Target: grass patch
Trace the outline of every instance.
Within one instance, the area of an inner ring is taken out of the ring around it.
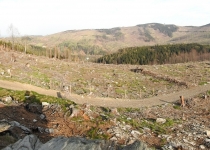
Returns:
[[[65,111],[66,106],[71,104],[75,104],[75,103],[69,100],[55,97],[45,95],[36,93],[37,92],[31,91],[17,91],[1,88],[0,89],[0,97],[9,96],[10,96],[15,100],[20,102],[35,103],[41,104],[42,102],[55,103],[61,105],[61,106]],[[24,97],[26,96],[30,96],[28,98]]]
[[[204,81],[202,81],[198,83],[200,84],[198,85],[204,85],[208,83]]]
[[[109,138],[110,137],[106,134],[102,133],[99,132],[100,129],[97,127],[95,127],[91,128],[91,129],[87,131],[87,136],[92,139],[102,139],[105,140],[103,139],[108,140]]]
[[[178,105],[174,105],[173,108],[176,109],[180,109],[180,106]]]
[[[169,130],[168,129],[172,126],[174,125],[175,121],[171,119],[166,119],[166,122],[163,124],[156,123],[155,120],[148,120],[138,121],[134,119],[126,119],[128,118],[121,116],[123,117],[118,118],[118,121],[122,122],[126,122],[125,123],[130,125],[135,128],[141,132],[144,127],[148,128],[152,131],[157,134],[167,134]]]

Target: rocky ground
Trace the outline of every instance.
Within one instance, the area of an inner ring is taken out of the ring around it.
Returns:
[[[167,150],[174,149],[196,149],[210,149],[210,89],[201,93],[197,96],[188,98],[186,107],[180,107],[180,102],[174,102],[164,101],[163,105],[148,107],[129,108],[123,107],[97,107],[90,104],[86,100],[86,104],[76,104],[66,99],[41,96],[30,91],[11,91],[0,88],[0,149],[20,139],[33,134],[37,136],[44,143],[55,137],[61,136],[68,137],[82,137],[90,139],[103,139],[112,141],[119,145],[123,146],[131,144],[137,140],[145,142],[148,147]],[[23,54],[12,51],[0,51],[0,79],[20,82],[29,84],[44,88],[77,94],[84,98],[88,96],[93,97],[100,97],[112,98],[112,100],[125,99],[145,99],[161,95],[164,96],[167,94],[182,91],[189,89],[195,86],[209,84],[210,78],[210,61],[169,65],[140,66],[126,65],[115,65],[97,64],[86,62],[70,62]],[[135,73],[135,69],[140,70]],[[176,95],[178,100],[180,95]]]
[[[167,103],[159,106],[135,109],[129,108],[118,108],[98,107],[92,106],[88,104],[80,105],[71,102],[64,106],[57,103],[50,103],[46,102],[36,103],[32,103],[30,99],[32,99],[34,95],[26,96],[26,101],[23,102],[11,96],[13,95],[0,97],[1,102],[0,117],[0,146],[2,148],[28,135],[33,134],[37,135],[40,140],[44,143],[55,137],[61,136],[68,137],[76,136],[77,137],[83,137],[91,139],[104,139],[113,141],[119,145],[128,145],[137,140],[143,141],[150,147],[158,149],[196,149],[210,149],[210,99],[208,95],[204,96],[207,93],[201,93],[201,94],[187,101],[186,105],[184,108],[180,106],[179,102],[175,103]],[[207,94],[210,94],[208,90]]]

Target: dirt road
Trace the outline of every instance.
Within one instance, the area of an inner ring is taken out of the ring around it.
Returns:
[[[206,84],[208,85],[199,86],[188,89],[174,93],[144,99],[137,100],[123,99],[106,98],[92,97],[85,97],[78,95],[74,94],[68,95],[69,99],[70,99],[76,103],[80,104],[87,103],[98,106],[115,107],[128,107],[137,108],[144,107],[148,107],[156,105],[160,105],[166,103],[170,103],[175,101],[178,100],[180,95],[182,95],[186,98],[190,98],[203,92],[205,92],[210,89],[210,84]],[[34,91],[41,94],[57,97],[59,91],[51,90],[44,89],[42,88],[27,84],[23,84],[23,83],[0,80],[0,87],[15,90],[25,90]]]

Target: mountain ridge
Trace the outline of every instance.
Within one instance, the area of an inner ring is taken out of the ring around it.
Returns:
[[[72,30],[68,30],[44,36],[30,36],[31,40],[30,39],[29,44],[39,46],[43,46],[48,48],[59,47],[64,47],[70,49],[73,53],[77,53],[82,51],[86,54],[97,55],[101,55],[114,52],[122,48],[138,46],[148,46],[155,45],[185,43],[189,43],[210,44],[210,23],[202,26],[179,26],[172,24],[150,23],[145,24],[139,24],[135,26],[125,27],[117,27],[106,29],[94,29]]]

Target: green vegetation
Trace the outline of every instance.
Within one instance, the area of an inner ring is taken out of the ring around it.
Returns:
[[[83,51],[85,54],[90,55],[102,55],[106,54],[106,52],[102,50],[102,48],[97,45],[92,45],[90,44],[90,40],[83,39],[77,42],[67,41],[65,41],[63,42],[58,45],[59,48],[60,46],[61,51],[64,51],[64,49],[68,49],[72,51],[71,53],[76,52],[78,52]]]
[[[109,136],[108,135],[103,133],[101,134],[98,133],[100,129],[99,127],[95,127],[91,128],[89,131],[88,129],[87,135],[89,138],[94,139],[99,139],[108,140]]]
[[[202,85],[209,84],[205,81],[202,81],[198,83],[200,84],[198,85]]]
[[[209,59],[210,53],[210,46],[206,45],[202,45],[194,43],[190,44],[185,44],[165,45],[148,46],[142,47],[133,47],[121,49],[116,53],[110,54],[111,55],[106,55],[98,59],[97,60],[98,63],[115,64],[135,64],[140,65],[155,64],[176,63],[192,61],[197,61],[202,60]]]
[[[156,123],[155,120],[146,119],[144,120],[138,121],[140,120],[128,118],[124,116],[122,116],[116,119],[121,122],[125,122],[125,123],[130,125],[140,131],[142,131],[142,129],[146,127],[147,128],[148,128],[154,132],[154,133],[159,134],[167,134],[169,131],[171,126],[173,126],[176,122],[174,120],[170,119],[166,119],[166,122],[163,124]]]
[[[180,106],[178,105],[174,105],[173,108],[176,109],[180,109]]]
[[[10,96],[15,100],[21,102],[36,103],[41,104],[41,102],[55,103],[61,105],[61,106],[65,111],[66,106],[70,105],[71,104],[75,104],[75,103],[69,100],[58,98],[50,96],[39,94],[33,91],[17,91],[1,88],[0,89],[0,97]],[[24,97],[26,96],[29,96],[29,98]]]

